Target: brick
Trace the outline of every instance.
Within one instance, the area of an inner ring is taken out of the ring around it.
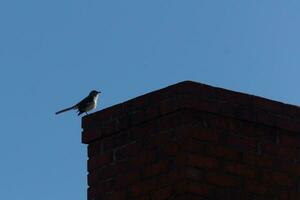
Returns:
[[[148,100],[149,96],[150,95],[145,94],[145,95],[140,96],[132,99],[124,103],[123,103],[122,107],[123,105],[123,110],[128,113],[129,112],[137,111],[138,110],[142,109],[147,106],[148,106],[149,102]]]
[[[221,188],[219,189],[214,191],[214,193],[210,195],[210,198],[213,199],[231,200],[242,200],[249,199],[246,197],[249,197],[249,193],[246,191],[240,189],[234,188],[235,189],[225,188]]]
[[[281,132],[279,136],[279,140],[280,144],[281,145],[289,147],[300,147],[300,137],[295,134],[293,135],[290,133],[289,135],[284,132]]]
[[[153,163],[156,159],[156,152],[154,151],[141,151],[143,152],[139,152],[137,156],[133,157],[130,159],[129,159],[131,167],[134,168],[141,168],[141,166],[144,166],[150,163]]]
[[[159,104],[155,103],[155,104],[145,108],[145,117],[148,121],[149,120],[156,118],[160,116],[160,111]]]
[[[243,137],[257,138],[258,137],[258,133],[256,132],[260,129],[257,128],[258,125],[252,122],[246,121],[236,121],[233,123],[237,124],[237,129],[233,131],[234,133]]]
[[[126,200],[126,191],[119,190],[121,191],[113,191],[110,193],[106,194],[105,199],[106,200]]]
[[[300,165],[299,163],[289,162],[282,162],[281,164],[280,162],[278,168],[282,171],[292,176],[300,176]]]
[[[247,164],[254,166],[262,167],[267,168],[272,168],[274,164],[274,162],[272,158],[268,156],[252,154],[251,153],[247,153],[243,155],[243,161]]]
[[[96,186],[92,187],[89,187],[88,190],[88,200],[98,199],[100,198],[104,198],[104,194],[107,192],[111,191],[114,185],[113,182],[113,180],[107,180],[109,181],[99,182]]]
[[[240,120],[244,120],[255,121],[256,119],[256,113],[252,110],[247,107],[244,107],[237,104],[234,104],[226,102],[221,102],[219,106],[220,108],[221,109],[217,112],[219,113],[226,116],[231,117],[237,118]]]
[[[88,174],[88,184],[89,186],[93,186],[97,184],[97,183],[108,179],[112,177],[117,174],[117,170],[115,165],[109,165],[97,170],[93,171]]]
[[[163,153],[170,157],[175,156],[179,151],[179,145],[175,143],[171,142],[167,143],[163,146]]]
[[[146,180],[142,181],[144,182],[140,182],[135,184],[130,187],[132,189],[130,190],[133,196],[139,196],[143,194],[151,191],[155,189],[156,185],[156,180],[154,179],[150,179]]]
[[[291,199],[291,195],[289,194],[292,193],[287,190],[282,190],[284,191],[278,191],[278,199],[280,200]]]
[[[250,109],[247,107],[239,107],[236,112],[235,115],[235,117],[241,119],[239,120],[255,121],[256,121],[256,112],[252,110],[248,110]]]
[[[225,166],[225,170],[228,172],[242,176],[248,178],[256,178],[257,176],[257,171],[252,168],[246,165],[236,163],[230,162],[232,163],[226,163]]]
[[[156,184],[157,184],[157,188],[160,188],[168,186],[175,184],[180,183],[185,179],[185,173],[183,169],[177,167],[177,168],[165,174],[163,174],[157,177]]]
[[[101,131],[99,129],[95,128],[92,128],[88,129],[84,129],[82,132],[82,143],[87,144],[100,138],[101,136]]]
[[[263,183],[252,180],[246,180],[245,187],[246,190],[253,193],[260,194],[268,195],[273,193],[272,190],[273,190],[271,185],[267,184],[263,184]]]
[[[116,184],[116,188],[120,188],[122,189],[137,182],[141,180],[141,177],[140,170],[133,170],[128,172],[122,173],[117,176],[115,186]]]
[[[187,157],[187,165],[189,166],[202,168],[211,169],[217,169],[219,167],[219,163],[216,159],[208,157],[202,155],[198,155],[190,154]]]
[[[133,128],[129,130],[131,139],[134,140],[138,140],[145,137],[145,136],[149,135],[151,131],[155,129],[156,130],[158,129],[156,124],[158,122],[155,120],[150,123],[142,124],[138,126],[134,126]]]
[[[236,177],[227,175],[225,174],[213,172],[207,172],[206,175],[207,180],[209,183],[224,187],[236,187],[240,185],[240,182]]]
[[[142,143],[138,142],[134,142],[134,143],[129,144],[117,149],[115,152],[115,159],[117,160],[121,160],[126,159],[133,156],[137,155],[140,151],[142,147]]]
[[[293,118],[298,119],[300,119],[300,110],[298,106],[291,105],[285,104],[283,108],[283,112],[285,116],[286,115]]]
[[[300,131],[300,120],[296,120],[291,118],[284,117],[280,117],[279,119],[279,116],[276,120],[276,125],[281,128],[284,129],[285,129],[289,131],[298,132]]]
[[[172,196],[172,187],[166,187],[159,190],[155,190],[157,191],[152,192],[151,197],[153,200],[167,200],[171,198]]]
[[[219,113],[227,117],[236,117],[236,113],[238,112],[239,106],[240,105],[224,102],[220,102],[219,105],[220,103],[220,108],[218,112]]]
[[[179,145],[181,150],[184,151],[197,153],[201,153],[204,152],[205,146],[204,144],[192,138],[187,138],[183,141],[182,141],[180,145]]]
[[[87,189],[87,199],[90,200],[95,199],[96,193],[96,192],[95,188],[88,187],[90,188]]]
[[[106,165],[112,162],[113,162],[113,156],[112,152],[106,152],[108,153],[101,154],[91,158],[88,161],[88,171],[91,171]]]
[[[219,138],[219,137],[216,131],[211,129],[201,127],[197,126],[195,126],[190,129],[187,129],[186,132],[191,131],[192,133],[192,137],[199,140],[204,141],[217,142]]]
[[[293,160],[297,160],[298,158],[298,150],[294,148],[284,147],[271,143],[263,143],[261,146],[263,152],[270,155],[274,156],[279,157],[283,160],[287,160],[288,159]]]
[[[143,171],[143,176],[146,177],[156,176],[162,173],[163,173],[167,172],[169,168],[168,166],[168,164],[169,166],[168,161],[161,161],[159,162],[145,167]]]
[[[177,196],[173,199],[175,200],[207,200],[207,199],[206,197],[202,197],[196,194],[188,193],[184,194],[181,194],[183,195]]]
[[[269,113],[267,113],[264,111],[259,111],[257,114],[257,122],[260,123],[267,125],[274,126],[276,125],[276,120],[277,120],[276,116]]]
[[[213,124],[211,126],[215,127],[218,130],[222,130],[232,132],[237,132],[239,131],[241,127],[240,126],[240,120],[219,115],[220,116],[215,116],[215,118],[213,120]]]
[[[129,143],[129,142],[133,142],[132,141],[130,137],[130,133],[127,131],[123,131],[125,132],[120,132],[120,133],[115,135],[114,137],[113,135],[114,144],[113,148],[122,146]],[[104,146],[103,149],[105,151],[107,150]],[[110,150],[109,148],[108,150]]]
[[[139,110],[135,112],[130,115],[131,123],[134,125],[136,125],[143,122],[144,120],[145,122],[145,111],[143,110]]]
[[[185,191],[186,193],[190,193],[199,195],[203,196],[207,196],[211,193],[212,189],[210,185],[201,183],[194,182],[192,181],[188,181],[185,186],[184,192]]]
[[[116,142],[115,137],[111,136],[113,137],[109,137],[101,139],[99,142],[101,142],[101,152],[104,152],[112,150],[116,147]],[[95,143],[97,142],[92,143],[91,145]]]
[[[161,101],[159,105],[160,109],[160,113],[165,115],[166,114],[171,113],[177,110],[178,110],[177,104],[176,103],[176,99],[174,98],[171,98],[167,99],[163,101]]]
[[[262,174],[262,179],[264,182],[268,182],[274,184],[283,186],[290,187],[294,184],[293,183],[292,179],[288,176],[282,173],[274,172],[266,172]]]
[[[128,198],[131,200],[151,200],[150,197],[151,199],[150,193],[146,193],[146,194],[140,196],[134,197],[136,196],[133,197]]]
[[[300,198],[300,192],[291,192],[290,199],[293,200],[299,200]]]
[[[277,143],[278,143],[278,129],[277,129],[273,127],[268,126],[260,124],[259,125],[255,125],[255,132],[252,136],[249,134],[246,135],[250,137],[255,137],[256,140],[257,138],[258,143],[270,142]]]
[[[85,127],[94,128],[96,126],[97,122],[101,122],[103,123],[111,120],[112,118],[112,113],[117,112],[115,111],[120,109],[119,108],[118,106],[114,106],[107,109],[103,109],[101,112],[89,114],[88,116],[83,116],[82,119],[82,128],[87,128]]]
[[[165,132],[162,132],[157,134],[150,136],[152,137],[148,137],[150,138],[147,140],[152,142],[149,142],[149,146],[155,147],[158,146],[162,146],[171,140],[172,140],[171,136]]]
[[[108,122],[103,124],[99,129],[99,135],[97,139],[99,139],[109,136],[118,131],[117,127],[114,125],[116,125],[115,121],[110,121]]]
[[[171,126],[173,128],[180,126],[181,124],[185,124],[188,120],[189,122],[189,111],[184,110],[180,110],[178,111],[168,115],[163,119],[165,120],[160,120],[159,123],[159,128],[162,130],[169,130]]]
[[[227,144],[240,150],[249,152],[250,151],[255,152],[257,147],[257,143],[255,139],[249,138],[243,138],[239,136],[233,135],[229,135],[227,139]]]
[[[186,177],[191,180],[198,181],[204,181],[204,171],[196,168],[188,167],[186,170]]]
[[[104,166],[101,168],[91,171],[88,175],[88,183],[91,187],[91,185],[96,185],[97,183],[102,181],[105,180],[113,178],[118,175],[125,172],[129,171],[131,169],[128,161],[124,161],[120,162],[116,162],[112,164]]]
[[[268,111],[271,111],[275,113],[282,113],[283,109],[283,103],[269,100],[261,97],[257,97],[253,98],[253,104],[256,108]]]
[[[207,154],[211,156],[228,160],[232,160],[237,161],[241,160],[241,152],[238,151],[234,149],[228,147],[222,146],[212,145],[208,145],[206,151],[207,149]]]
[[[250,105],[252,102],[252,97],[248,95],[243,93],[235,92],[229,90],[218,88],[216,90],[216,95],[218,100],[220,100],[231,103],[243,105]]]
[[[126,116],[128,115],[122,115],[115,119],[115,127],[117,131],[121,130],[125,130],[129,128],[131,125],[131,119]]]
[[[191,96],[190,96],[188,100],[185,103],[185,107],[187,108],[194,109],[198,111],[201,111],[214,113],[218,112],[219,108],[219,105],[214,102],[203,99],[198,98]]]
[[[88,145],[88,157],[92,157],[101,153],[102,153],[102,150],[101,141],[94,141],[94,142]]]

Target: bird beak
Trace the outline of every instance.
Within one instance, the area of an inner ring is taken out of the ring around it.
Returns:
[[[102,93],[100,92],[99,90],[98,94]]]

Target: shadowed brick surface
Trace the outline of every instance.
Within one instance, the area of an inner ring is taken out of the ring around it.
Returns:
[[[300,109],[295,106],[269,100],[259,97],[231,91],[189,81],[185,81],[144,95],[84,117],[82,121],[82,142],[88,145],[88,159],[87,163],[88,177],[88,200],[134,200],[197,199],[250,200],[254,199],[295,200],[300,199]]]

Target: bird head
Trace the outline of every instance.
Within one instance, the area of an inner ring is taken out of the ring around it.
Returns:
[[[90,96],[95,97],[102,92],[94,90],[93,90],[92,90],[89,95]]]

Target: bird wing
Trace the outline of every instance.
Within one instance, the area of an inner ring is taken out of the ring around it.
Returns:
[[[79,111],[84,112],[85,112],[88,107],[90,107],[90,106],[93,102],[93,98],[89,96],[86,97],[77,104],[75,105],[77,106]]]

